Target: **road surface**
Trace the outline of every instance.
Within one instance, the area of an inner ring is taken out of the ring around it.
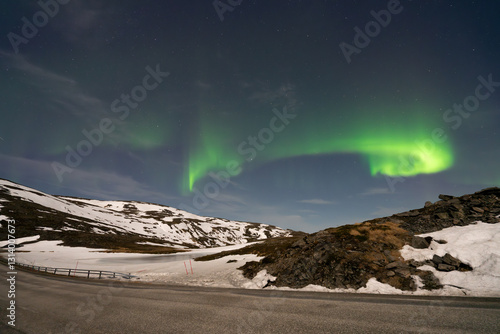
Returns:
[[[46,276],[18,270],[15,284],[16,296],[15,327],[8,326],[7,308],[11,300],[8,296],[7,267],[0,265],[0,304],[1,310],[0,333],[107,333],[289,333],[481,333],[500,333],[500,298],[442,297],[420,297],[280,291],[224,289],[141,284]]]

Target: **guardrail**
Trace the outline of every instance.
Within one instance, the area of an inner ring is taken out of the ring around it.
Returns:
[[[56,275],[75,276],[81,277],[92,278],[97,277],[98,279],[107,278],[116,278],[121,277],[126,279],[130,279],[137,276],[129,274],[122,273],[109,271],[81,269],[61,268],[45,267],[41,266],[31,265],[20,263],[16,263],[15,266],[29,269],[40,272],[48,273]]]

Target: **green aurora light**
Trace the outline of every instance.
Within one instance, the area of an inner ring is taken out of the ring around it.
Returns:
[[[202,120],[198,139],[191,149],[189,159],[189,168],[183,188],[184,193],[192,191],[196,182],[212,172],[226,171],[228,162],[237,163],[238,169],[230,176],[235,176],[249,165],[256,166],[280,159],[314,155],[329,155],[339,153],[360,154],[365,158],[372,176],[380,174],[392,177],[407,177],[441,172],[451,167],[454,161],[453,150],[449,139],[444,132],[437,136],[433,133],[440,125],[439,121],[434,121],[422,114],[421,109],[413,108],[404,113],[390,112],[385,113],[386,117],[376,117],[372,114],[360,112],[355,113],[363,116],[356,119],[343,120],[341,125],[334,116],[328,120],[300,115],[281,131],[274,134],[273,139],[266,144],[261,142],[259,149],[247,139],[242,142],[235,142],[235,138],[242,139],[241,130],[239,136],[235,136],[234,128],[245,129],[249,126],[232,124],[233,131],[228,132],[227,123],[223,122],[216,123]],[[247,132],[257,138],[260,130]]]

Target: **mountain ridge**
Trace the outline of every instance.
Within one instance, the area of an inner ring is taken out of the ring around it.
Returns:
[[[200,216],[168,206],[138,201],[106,201],[64,196],[50,195],[8,180],[0,179],[0,220],[16,219],[16,238],[40,234],[41,240],[62,240],[65,245],[136,252],[174,252],[189,248],[202,248],[240,244],[275,237],[290,236],[294,231],[282,229],[273,225],[236,221],[220,218]],[[6,231],[0,228],[0,238],[6,239]],[[148,247],[143,243],[149,243]]]

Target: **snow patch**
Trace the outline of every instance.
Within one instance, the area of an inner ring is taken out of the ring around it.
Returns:
[[[24,243],[38,240],[40,237],[40,235],[36,235],[34,236],[18,238],[15,239],[15,243],[16,245],[20,245]],[[9,240],[4,240],[6,241],[0,241],[0,248],[6,246],[9,242]]]
[[[387,284],[382,283],[376,280],[376,278],[370,278],[365,287],[361,288],[360,287],[357,291],[358,293],[362,293],[383,294],[401,294],[404,292],[401,290],[393,287]]]
[[[277,278],[267,273],[267,270],[264,269],[257,273],[257,274],[252,280],[248,282],[243,284],[243,287],[249,289],[261,289],[265,287],[269,282],[274,282]]]
[[[477,222],[477,223],[465,226],[455,226],[435,232],[419,235],[423,237],[431,236],[435,240],[446,240],[445,245],[432,241],[430,247],[426,249],[416,249],[408,245],[404,246],[400,253],[405,260],[413,259],[417,261],[431,260],[434,255],[442,256],[447,253],[470,265],[474,270],[467,272],[454,271],[448,272],[438,271],[430,266],[423,266],[418,269],[432,271],[445,287],[449,294],[455,294],[481,296],[500,296],[500,223],[492,224]]]

